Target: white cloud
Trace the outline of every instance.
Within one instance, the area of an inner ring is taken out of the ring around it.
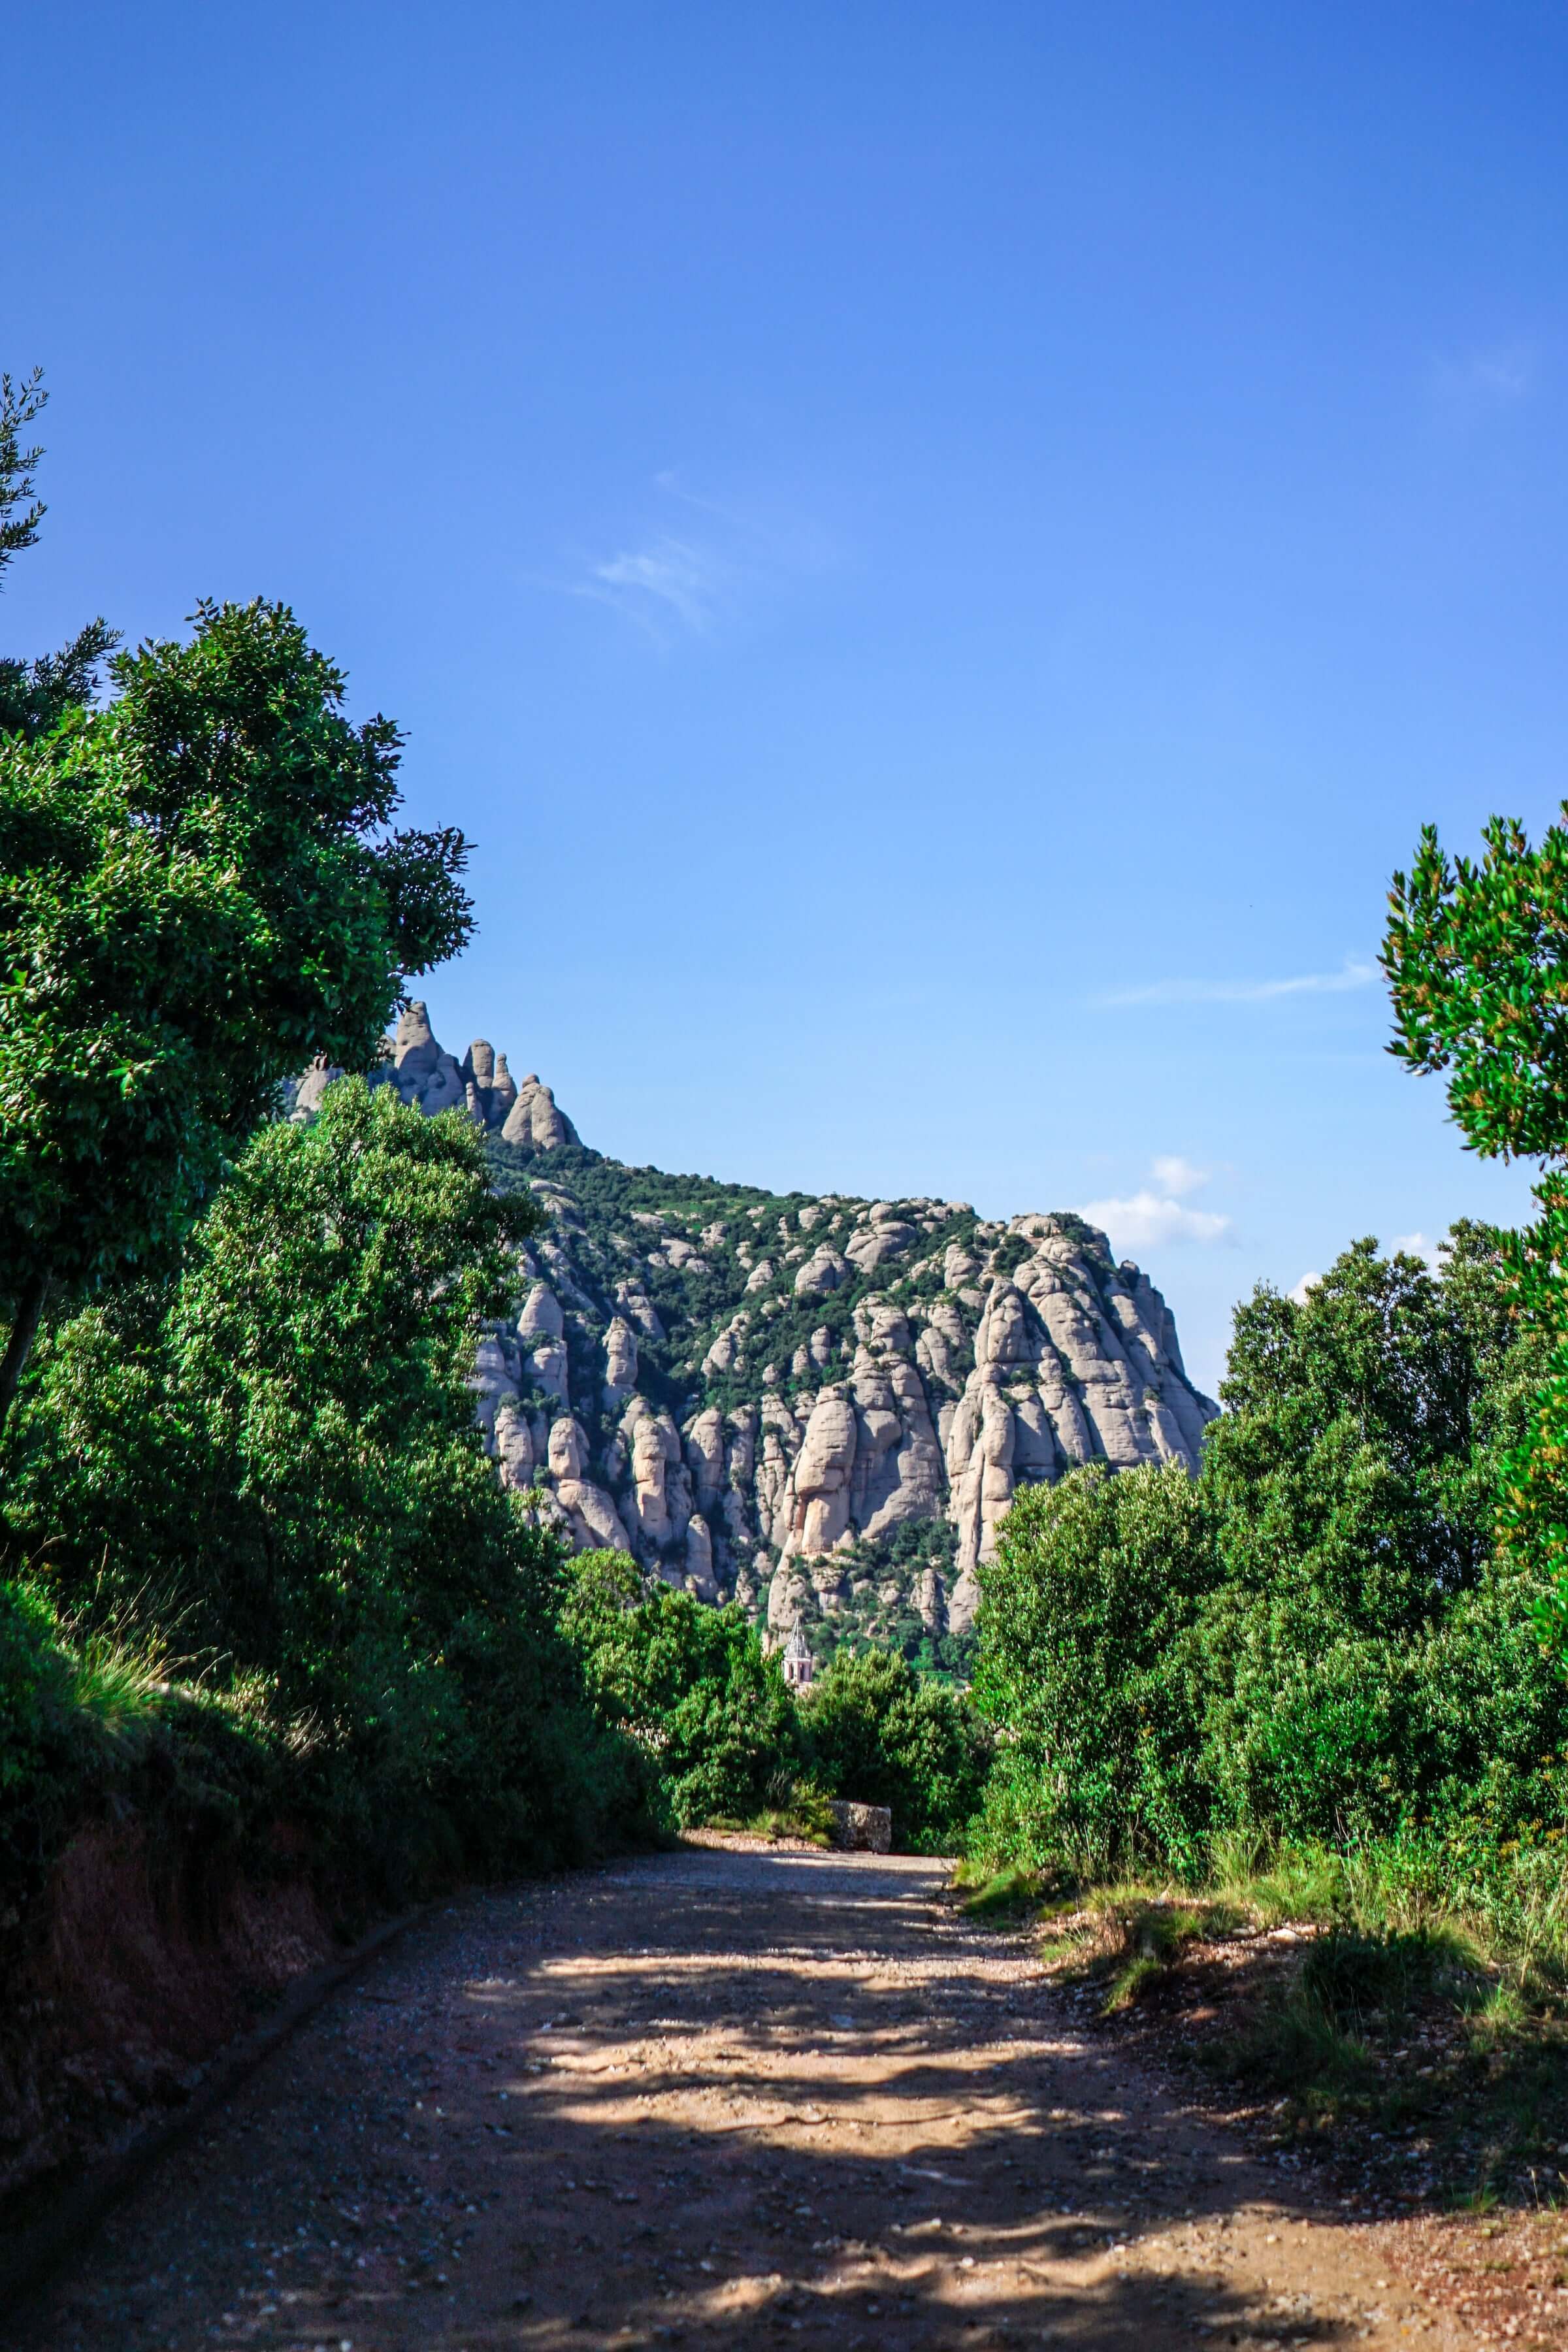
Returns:
[[[1321,1273],[1314,1271],[1304,1274],[1288,1295],[1296,1304],[1305,1306],[1310,1290],[1322,1280]]]
[[[1133,1250],[1179,1240],[1209,1244],[1222,1240],[1230,1231],[1231,1220],[1224,1214],[1190,1208],[1175,1199],[1144,1188],[1127,1198],[1111,1198],[1086,1203],[1082,1214],[1104,1229],[1117,1248]]]
[[[727,576],[727,567],[710,551],[689,541],[665,537],[588,565],[586,576],[573,584],[571,593],[609,604],[660,639],[672,621],[697,635],[706,634],[714,617]]]
[[[1231,1218],[1222,1213],[1186,1206],[1182,1196],[1198,1190],[1209,1181],[1209,1172],[1178,1154],[1155,1155],[1150,1163],[1152,1181],[1130,1196],[1104,1199],[1088,1203],[1081,1213],[1105,1230],[1118,1249],[1136,1250],[1180,1240],[1208,1244],[1226,1239],[1231,1232]]]
[[[1298,995],[1337,993],[1370,986],[1379,977],[1377,967],[1370,962],[1349,957],[1339,971],[1246,981],[1207,981],[1196,979],[1165,979],[1105,993],[1093,1001],[1103,1008],[1161,1003],[1258,1003]]]
[[[839,559],[838,550],[795,500],[765,502],[760,513],[700,494],[668,467],[653,477],[654,500],[647,529],[637,529],[610,555],[578,555],[567,578],[538,579],[535,584],[609,606],[664,646],[679,637],[710,635],[758,599],[787,583],[829,570]],[[674,530],[663,523],[676,508]]]
[[[1438,1244],[1421,1232],[1394,1236],[1390,1244],[1390,1253],[1409,1255],[1423,1259],[1435,1273],[1439,1269]]]
[[[1197,1168],[1180,1155],[1157,1155],[1151,1162],[1152,1173],[1157,1184],[1168,1194],[1179,1197],[1200,1188],[1208,1181],[1208,1171]]]

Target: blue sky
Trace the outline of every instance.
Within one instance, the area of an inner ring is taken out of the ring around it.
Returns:
[[[68,8],[33,17],[26,118],[8,125],[6,365],[48,371],[46,540],[7,575],[5,645],[37,651],[100,609],[132,635],[174,633],[199,594],[285,597],[351,674],[355,706],[404,722],[410,808],[472,834],[479,940],[426,986],[437,1034],[458,1049],[480,1031],[551,1082],[589,1140],[623,1157],[785,1186],[969,1197],[988,1212],[1095,1205],[1173,1301],[1195,1374],[1218,1380],[1232,1303],[1263,1276],[1289,1287],[1358,1234],[1437,1235],[1455,1214],[1518,1215],[1530,1174],[1476,1163],[1446,1124],[1440,1087],[1393,1065],[1374,960],[1387,881],[1427,818],[1464,846],[1494,808],[1542,826],[1566,790],[1568,18],[1549,5],[290,5]]]

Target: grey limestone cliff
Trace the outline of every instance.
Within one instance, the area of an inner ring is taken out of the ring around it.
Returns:
[[[374,1077],[426,1111],[463,1110],[486,1130],[497,1183],[529,1187],[550,1223],[521,1257],[515,1312],[481,1337],[474,1377],[479,1420],[504,1481],[528,1491],[577,1546],[626,1549],[646,1569],[710,1600],[734,1596],[781,1637],[803,1619],[875,1637],[946,1643],[967,1633],[1000,1521],[1020,1485],[1057,1478],[1077,1463],[1194,1465],[1215,1406],[1187,1381],[1170,1310],[1137,1265],[1114,1260],[1104,1234],[1069,1213],[984,1221],[966,1202],[789,1195],[626,1166],[587,1150],[537,1076],[513,1082],[503,1055],[477,1040],[460,1062],[436,1043],[423,1003],[410,1005]],[[297,1087],[295,1115],[308,1115],[332,1073],[312,1070]]]

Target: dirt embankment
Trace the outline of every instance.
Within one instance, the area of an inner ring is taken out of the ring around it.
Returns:
[[[466,1902],[426,1918],[243,2086],[215,2126],[169,2159],[17,2332],[24,2352],[100,2352],[229,2343],[294,2352],[327,2344],[358,2352],[562,2352],[573,2346],[832,2344],[868,2352],[1069,2341],[1086,2344],[1461,2343],[1449,2320],[1409,2291],[1373,2231],[1248,2153],[1125,2053],[1082,2033],[1023,1940],[978,1933],[940,1905],[944,1868],[920,1859],[688,1849]]]
[[[214,2054],[298,1977],[320,1966],[335,1946],[320,1905],[285,1852],[264,1880],[207,1866],[179,1866],[152,1845],[142,1822],[96,1823],[79,1832],[57,1862],[40,1895],[9,1928],[0,2005],[0,2209],[14,2224],[47,2192],[155,2116],[187,2100]]]

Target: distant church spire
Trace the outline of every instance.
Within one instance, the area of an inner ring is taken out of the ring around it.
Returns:
[[[814,1678],[815,1662],[812,1651],[801,1622],[797,1620],[784,1653],[783,1664],[786,1684],[798,1688],[809,1687]]]

